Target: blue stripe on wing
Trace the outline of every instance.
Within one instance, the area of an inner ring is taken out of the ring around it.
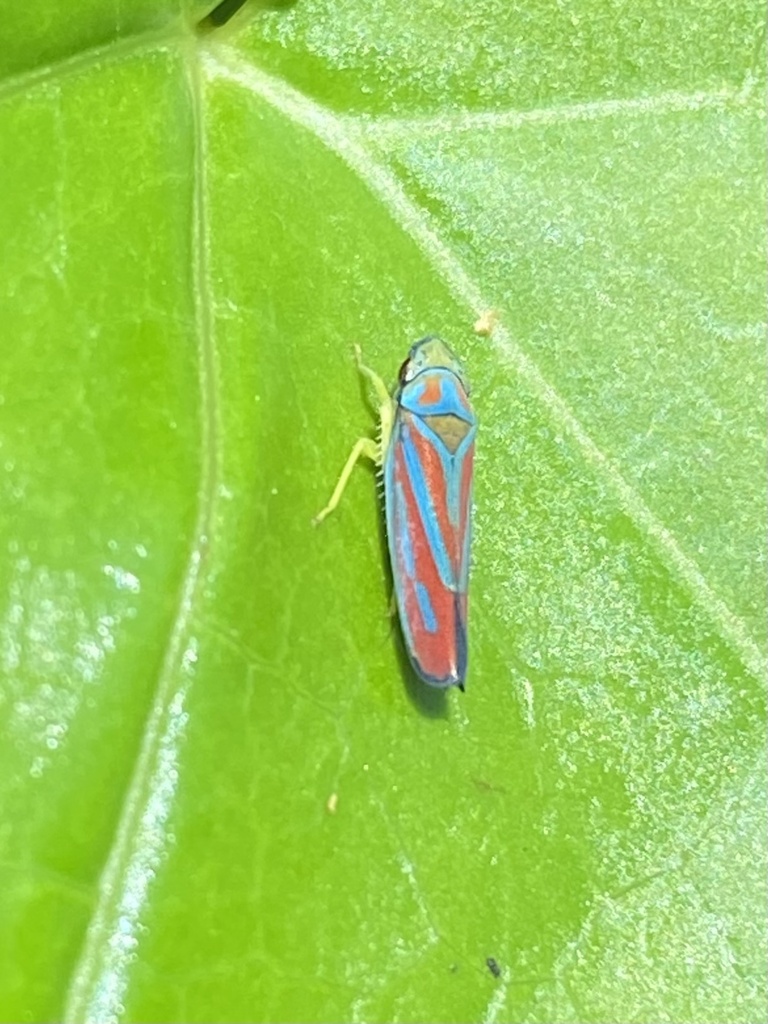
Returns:
[[[417,580],[415,586],[418,604],[424,626],[428,633],[436,633],[438,626],[437,619],[432,605],[427,587],[421,582]]]
[[[397,532],[393,538],[402,557],[403,563],[403,567],[407,576],[413,580],[415,573],[415,562],[411,537],[409,530],[397,528]],[[399,510],[403,510],[402,514],[404,515],[405,501],[402,485],[399,482],[395,484],[395,490],[397,498],[397,503]]]

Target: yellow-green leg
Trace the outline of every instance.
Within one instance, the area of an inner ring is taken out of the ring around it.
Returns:
[[[392,399],[384,381],[375,372],[362,363],[362,353],[359,345],[354,345],[354,352],[355,360],[359,371],[363,376],[367,377],[373,386],[379,402],[381,413],[381,407],[391,408],[392,404]]]
[[[337,507],[356,462],[362,457],[368,457],[376,463],[380,462],[379,444],[371,438],[360,438],[354,446],[339,477],[336,486],[328,503],[312,520],[313,525],[317,525]]]
[[[312,520],[313,525],[317,525],[337,507],[355,465],[361,457],[369,458],[377,465],[381,465],[390,440],[394,418],[395,405],[383,380],[373,371],[362,363],[361,351],[359,346],[355,344],[354,351],[357,368],[372,384],[379,404],[380,438],[378,442],[370,438],[360,438],[355,444],[343,468],[329,502]]]

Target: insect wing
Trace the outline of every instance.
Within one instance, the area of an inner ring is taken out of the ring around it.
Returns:
[[[395,589],[405,643],[416,670],[427,683],[439,686],[462,684],[467,672],[467,591],[469,560],[472,468],[476,422],[456,375],[442,369],[425,373],[402,393],[385,465],[385,488],[388,536]]]

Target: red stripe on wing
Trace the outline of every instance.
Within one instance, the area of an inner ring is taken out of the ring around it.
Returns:
[[[433,504],[438,525],[449,558],[455,585],[459,584],[462,555],[461,509],[457,511],[455,527],[452,523],[448,507],[448,486],[445,473],[445,467],[437,447],[440,442],[426,437],[415,427],[411,427],[410,436],[422,467],[427,489]]]
[[[421,516],[405,462],[402,447],[395,440],[394,459],[394,480],[402,490],[388,498],[395,503],[393,521],[395,535],[389,538],[396,592],[406,645],[418,671],[430,681],[448,684],[459,681],[459,641],[457,617],[461,603],[466,608],[465,600],[457,605],[456,593],[442,583]],[[441,468],[439,474],[427,478],[438,514],[442,526],[447,517],[445,498],[445,482]],[[419,602],[416,586],[418,581],[426,590],[436,622],[435,631],[428,630]],[[424,468],[434,474],[432,458],[439,458],[425,439],[420,438],[418,447]],[[412,577],[407,571],[407,561],[403,554],[403,539],[406,534],[410,541],[414,572]],[[443,535],[452,537],[457,533],[448,525],[452,533]],[[412,429],[411,436],[415,439],[419,433]]]

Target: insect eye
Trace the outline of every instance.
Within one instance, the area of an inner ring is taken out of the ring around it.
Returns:
[[[399,371],[398,377],[401,384],[407,383],[411,376],[409,372],[412,359],[408,358],[402,364]]]

